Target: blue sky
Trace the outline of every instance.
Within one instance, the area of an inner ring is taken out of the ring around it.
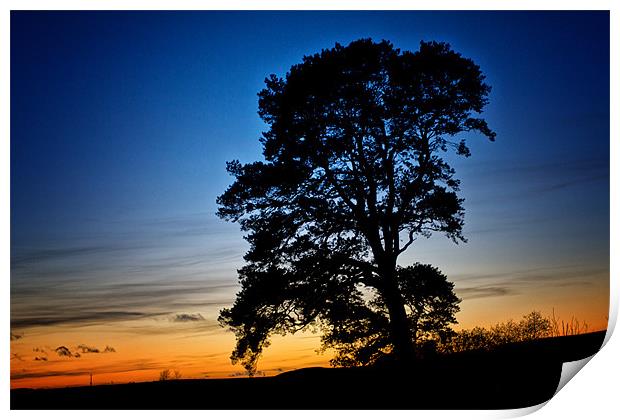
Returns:
[[[215,219],[216,199],[232,181],[225,171],[226,160],[260,160],[260,132],[265,128],[257,114],[257,93],[270,73],[282,75],[305,55],[361,38],[386,39],[402,50],[417,50],[420,40],[444,41],[480,65],[492,89],[485,117],[498,136],[495,143],[470,135],[471,158],[451,159],[462,182],[468,243],[456,246],[442,236],[418,242],[401,260],[401,264],[418,261],[436,264],[454,280],[464,299],[463,310],[475,311],[472,301],[501,307],[499,298],[519,296],[522,310],[529,295],[558,296],[560,307],[563,293],[579,294],[583,287],[605,293],[609,277],[609,21],[608,12],[130,12],[44,13],[13,12],[11,18],[11,184],[12,322],[21,329],[44,325],[66,326],[84,319],[103,319],[107,301],[115,300],[115,319],[171,313],[203,303],[213,312],[234,298],[235,271],[246,248],[238,227]],[[122,293],[131,285],[149,301]],[[497,310],[490,319],[503,319],[514,313]],[[535,303],[554,306],[552,298]],[[66,317],[67,307],[76,316]]]

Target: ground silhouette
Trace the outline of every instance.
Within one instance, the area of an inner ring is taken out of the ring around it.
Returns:
[[[159,381],[155,382],[54,389],[15,389],[11,391],[11,409],[502,409],[527,407],[544,402],[552,397],[558,385],[563,362],[581,359],[592,355],[601,347],[605,335],[604,331],[572,336],[548,338],[500,346],[492,351],[470,351],[421,360],[413,367],[404,370],[399,364],[357,368],[312,368],[286,372],[274,377]]]

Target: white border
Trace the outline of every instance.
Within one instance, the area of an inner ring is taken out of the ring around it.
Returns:
[[[253,1],[231,0],[206,1],[188,0],[153,0],[148,2],[135,0],[93,0],[89,1],[63,0],[52,2],[42,0],[20,1],[2,1],[3,10],[0,19],[0,35],[1,55],[0,60],[1,100],[0,126],[3,134],[2,151],[0,155],[0,195],[6,200],[0,208],[0,230],[3,234],[0,244],[1,296],[4,309],[1,315],[3,334],[7,338],[10,327],[10,234],[9,192],[10,138],[9,116],[10,104],[10,10],[199,10],[203,9],[218,10],[405,10],[611,10],[611,139],[616,139],[611,144],[611,186],[618,186],[619,171],[615,165],[619,163],[618,132],[618,77],[620,70],[618,59],[619,22],[617,1],[592,0],[588,1],[566,0],[561,1],[537,0],[479,0],[475,1],[451,0],[418,1],[392,0],[373,1],[365,0],[331,0],[299,1],[271,0]],[[542,409],[532,415],[536,418],[613,418],[617,415],[616,388],[619,362],[615,356],[620,348],[617,337],[612,337],[601,353],[596,355],[576,380],[571,381]],[[314,419],[319,416],[375,418],[382,414],[403,419],[418,416],[425,418],[504,418],[527,414],[536,408],[518,410],[490,411],[392,411],[380,413],[374,411],[326,412],[300,411],[270,411],[252,412],[250,416],[288,420],[291,416],[301,419]],[[619,224],[611,217],[610,275],[611,279],[610,331],[616,323],[618,309],[618,265],[613,259],[618,256]],[[81,419],[86,416],[95,419],[106,419],[110,413],[98,411],[66,411],[44,412],[11,411],[9,415],[15,418],[27,418],[39,416],[67,419]],[[9,411],[10,340],[3,340],[1,346],[1,363],[0,388],[4,394],[0,399],[2,411]],[[620,214],[619,190],[610,188],[610,215]],[[247,416],[249,412],[214,411],[207,414],[214,417]],[[204,418],[205,411],[183,411],[184,418]],[[149,417],[167,417],[171,414],[163,411],[143,412]],[[115,412],[123,417],[135,417],[137,412]]]

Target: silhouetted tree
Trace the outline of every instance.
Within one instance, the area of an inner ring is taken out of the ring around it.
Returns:
[[[171,379],[172,374],[169,368],[164,370],[160,371],[159,377],[159,381],[166,381]]]
[[[467,157],[469,152],[464,140],[454,140],[460,132],[477,131],[493,141],[495,134],[480,116],[490,90],[477,64],[453,51],[447,43],[422,42],[417,52],[401,51],[385,40],[377,44],[366,38],[304,58],[302,63],[293,66],[283,79],[271,74],[259,96],[259,114],[269,127],[262,138],[264,160],[243,165],[237,161],[228,162],[227,170],[237,179],[218,200],[220,217],[240,223],[252,248],[245,256],[246,264],[239,272],[242,287],[232,308],[221,311],[220,322],[234,330],[238,342],[231,358],[251,369],[272,333],[293,333],[313,323],[341,300],[357,303],[358,285],[373,288],[381,296],[389,315],[389,339],[397,358],[408,362],[415,357],[404,300],[397,281],[397,259],[418,237],[441,231],[454,241],[462,240],[463,200],[457,196],[459,184],[450,165],[439,156],[450,148]]]
[[[427,264],[414,264],[416,265],[397,269],[397,273],[400,290],[407,310],[412,336],[416,342],[427,340],[434,341],[444,341],[453,333],[450,324],[457,324],[456,313],[460,310],[459,305],[461,301],[454,292],[454,284],[448,281],[446,276],[437,268]]]
[[[524,316],[520,324],[523,337],[523,340],[532,340],[546,337],[550,335],[552,331],[551,321],[546,317],[543,316],[540,311],[532,311],[532,312]]]

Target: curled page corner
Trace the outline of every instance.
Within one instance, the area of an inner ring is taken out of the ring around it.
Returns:
[[[617,319],[617,310],[614,306],[610,312],[610,316],[608,321],[608,325],[602,346],[601,347],[601,348],[605,346],[609,340],[615,328]]]
[[[559,382],[553,396],[555,396],[594,356],[594,355],[578,360],[563,363]],[[504,410],[498,418],[513,418],[525,416],[533,413],[539,410],[547,404],[554,397],[541,403],[533,406],[516,409]]]
[[[577,373],[595,356],[593,355],[579,360],[568,362],[564,362],[562,367],[561,376],[558,385],[554,394],[554,397]]]
[[[521,417],[531,414],[539,410],[547,404],[550,401],[548,400],[539,404],[527,407],[513,409],[509,409],[493,412],[493,416],[496,418],[505,419]]]

